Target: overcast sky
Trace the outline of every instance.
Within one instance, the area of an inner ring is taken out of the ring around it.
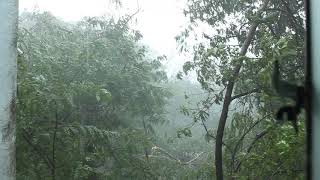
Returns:
[[[174,37],[180,33],[187,21],[182,12],[185,4],[186,0],[122,0],[123,6],[121,11],[115,10],[113,5],[110,4],[109,0],[19,0],[19,7],[21,13],[23,10],[31,11],[36,8],[40,10],[49,11],[56,16],[67,21],[76,21],[85,16],[95,16],[116,14],[117,15],[125,13],[132,14],[140,7],[139,13],[135,16],[137,19],[137,24],[133,25],[133,28],[140,30],[143,35],[143,42],[159,55],[165,54],[168,58],[168,62],[165,65],[169,76],[173,75],[174,76],[180,69],[182,65],[187,59],[187,58],[179,54],[176,47],[176,43]]]

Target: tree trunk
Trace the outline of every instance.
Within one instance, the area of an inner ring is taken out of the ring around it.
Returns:
[[[145,121],[144,116],[142,120],[144,130],[144,134],[147,138],[148,136],[148,134]],[[146,160],[149,160],[149,156],[148,147],[145,146],[144,148]]]
[[[229,81],[227,85],[226,92],[224,97],[224,101],[222,111],[220,116],[219,121],[216,138],[215,151],[215,158],[216,176],[217,180],[223,180],[223,165],[222,161],[223,157],[222,152],[223,140],[223,136],[226,122],[228,115],[229,106],[232,98],[232,93],[236,79],[238,76],[243,63],[242,59],[235,67],[232,77]],[[246,55],[248,48],[254,36],[256,29],[259,24],[258,22],[253,22],[247,34],[246,40],[244,42],[241,48],[241,50],[239,54],[240,57]],[[269,1],[267,0],[266,0],[261,7],[258,12],[258,13],[265,9]]]
[[[18,0],[0,0],[0,54],[1,58],[0,63],[0,82],[1,86],[0,97],[0,131],[1,129],[0,138],[0,180],[11,180],[15,179],[15,111],[16,85],[16,78],[17,66],[16,68],[17,48],[16,43],[17,37]]]

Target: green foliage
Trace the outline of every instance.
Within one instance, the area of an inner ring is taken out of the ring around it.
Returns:
[[[20,16],[19,39],[18,45],[24,54],[18,58],[18,86],[17,117],[17,179],[103,179],[107,178],[120,179],[131,179],[131,177],[155,177],[151,170],[141,171],[147,165],[145,161],[132,154],[143,154],[143,147],[151,147],[150,134],[145,134],[141,124],[141,119],[145,119],[148,129],[152,129],[152,125],[164,121],[164,106],[170,94],[161,84],[166,81],[166,75],[162,69],[161,62],[166,57],[151,58],[146,56],[147,49],[137,43],[142,36],[137,36],[138,32],[130,30],[126,23],[126,18],[116,21],[112,19],[96,18],[87,18],[75,25],[63,22],[46,13],[27,13]]]
[[[278,108],[292,101],[277,96],[271,86],[271,80],[270,76],[273,68],[273,62],[278,59],[281,63],[281,77],[293,83],[302,84],[304,76],[304,19],[303,1],[269,1],[265,9],[258,9],[265,1],[242,0],[236,1],[188,0],[187,6],[184,12],[185,16],[189,18],[190,24],[176,38],[181,51],[192,52],[193,58],[185,63],[183,67],[184,74],[180,73],[176,76],[181,79],[190,72],[196,72],[198,81],[202,87],[208,94],[208,98],[201,101],[196,113],[190,113],[188,108],[181,109],[183,113],[194,117],[200,123],[208,119],[207,115],[211,106],[226,103],[224,95],[229,84],[232,84],[232,102],[227,104],[229,110],[227,126],[224,131],[224,175],[231,178],[248,179],[291,179],[295,177],[303,178],[303,174],[304,150],[304,137],[303,126],[300,127],[302,133],[295,137],[289,129],[283,128],[274,128],[274,115]],[[243,53],[243,45],[248,37],[249,30],[255,23],[259,23],[252,38],[247,53]],[[210,140],[210,134],[206,139]],[[208,29],[203,30],[203,26]],[[235,69],[240,68],[239,72]]]
[[[145,46],[141,45],[142,33],[129,28],[130,15],[117,19],[101,17],[88,17],[77,23],[66,23],[47,13],[23,13],[20,18],[18,47],[24,52],[18,58],[17,125],[17,180],[34,179],[78,179],[83,180],[116,179],[214,179],[216,172],[214,165],[214,149],[212,142],[216,140],[216,127],[227,86],[231,82],[235,84],[229,109],[227,126],[224,131],[223,146],[224,174],[227,178],[244,179],[303,179],[304,143],[305,131],[302,117],[299,126],[299,134],[295,134],[290,124],[275,122],[273,116],[278,108],[291,101],[277,96],[270,85],[273,60],[279,60],[281,67],[281,77],[293,83],[302,83],[304,78],[303,63],[304,27],[303,5],[302,1],[291,2],[271,0],[263,13],[257,13],[259,7],[264,1],[243,0],[239,1],[209,0],[188,0],[187,6],[184,12],[190,21],[186,28],[176,39],[180,46],[180,51],[187,51],[193,53],[193,58],[187,61],[177,75],[178,80],[168,80],[162,65],[167,56],[152,57]],[[260,23],[250,44],[247,55],[240,54],[241,48],[246,39],[249,26],[256,22]],[[191,72],[196,72],[198,84],[180,80]],[[241,69],[235,78],[234,68],[240,65]],[[204,25],[208,31],[199,34],[199,29]],[[113,1],[120,6],[120,1]]]

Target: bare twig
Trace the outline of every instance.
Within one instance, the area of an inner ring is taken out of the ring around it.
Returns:
[[[197,154],[197,156],[196,156],[192,159],[185,163],[183,164],[189,164],[196,160],[197,158],[201,156],[204,152],[200,152],[202,153]]]
[[[126,24],[137,14],[141,11],[140,10],[139,1],[137,0],[137,6],[139,8],[135,11],[137,12],[135,12],[128,17],[126,19],[124,22]]]
[[[177,162],[182,165],[186,165],[190,164],[200,157],[204,152],[201,152],[195,156],[195,157],[190,160],[186,162],[183,162],[178,158],[168,152],[162,148],[158,147],[159,146],[156,146],[152,147],[152,150],[158,150],[162,152],[163,153],[169,157],[165,157],[161,156],[162,158],[164,158],[176,161]],[[160,157],[160,156],[151,156],[151,155],[148,157]]]

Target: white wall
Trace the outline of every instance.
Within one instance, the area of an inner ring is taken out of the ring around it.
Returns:
[[[17,8],[18,0],[0,0],[0,180],[13,180],[15,176],[14,172],[10,171],[14,164],[11,160],[15,160],[12,152],[14,147],[15,132],[11,130],[11,136],[5,140],[6,134],[5,127],[8,127],[8,124],[14,116],[12,116],[11,111],[12,109],[14,112],[14,106],[10,106],[13,98],[15,98],[16,92],[16,36],[17,24],[18,6]]]

